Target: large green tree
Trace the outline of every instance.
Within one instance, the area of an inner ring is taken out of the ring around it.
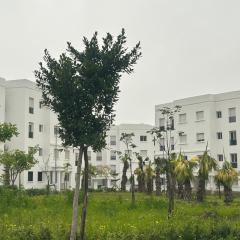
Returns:
[[[34,155],[36,152],[37,151],[36,148],[31,148],[29,152],[27,153],[23,152],[25,151],[17,150],[11,151],[7,151],[1,154],[0,155],[0,164],[1,164],[6,168],[8,169],[9,173],[10,182],[13,187],[18,176],[20,177],[20,175],[24,170],[28,170],[36,164],[37,162],[34,157]],[[4,175],[4,179],[6,178]],[[6,173],[7,172],[3,173],[6,174]]]
[[[79,158],[76,176],[76,183],[73,204],[73,214],[70,240],[76,239],[78,212],[78,201],[82,160],[84,154],[84,178],[88,180],[88,161],[87,150],[90,146],[95,151],[101,151],[106,145],[106,132],[110,127],[113,122],[115,116],[114,107],[118,99],[118,95],[120,91],[119,86],[120,79],[123,73],[129,74],[133,72],[133,67],[141,55],[139,42],[131,51],[126,46],[126,38],[124,28],[115,40],[109,32],[102,40],[102,44],[99,44],[96,32],[89,41],[85,36],[83,39],[84,48],[80,51],[73,47],[71,43],[68,43],[67,52],[61,54],[58,60],[52,57],[49,52],[45,49],[44,60],[45,64],[40,62],[40,69],[35,72],[38,87],[42,90],[43,100],[43,104],[47,106],[56,113],[60,127],[59,134],[65,145],[72,146],[79,149]],[[80,239],[84,239],[84,233],[87,207],[88,197],[87,193],[88,187],[88,181],[85,181],[82,213],[80,229]]]

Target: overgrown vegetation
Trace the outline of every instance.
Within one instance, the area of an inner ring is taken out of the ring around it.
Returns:
[[[160,197],[150,196],[140,193],[136,193],[138,200],[135,205],[131,205],[131,197],[129,193],[99,193],[93,192],[89,194],[89,216],[87,220],[86,235],[86,240],[132,240],[185,239],[185,240],[196,239],[208,239],[212,240],[223,239],[240,239],[240,198],[236,196],[230,206],[225,204],[215,196],[207,196],[205,203],[187,202],[176,199],[176,210],[171,218],[167,220],[167,213],[168,203],[165,195]],[[71,223],[71,208],[73,193],[69,191],[64,193],[45,195],[31,196],[25,191],[21,191],[14,189],[7,189],[0,188],[0,240],[56,240],[54,239],[62,240],[69,239]]]

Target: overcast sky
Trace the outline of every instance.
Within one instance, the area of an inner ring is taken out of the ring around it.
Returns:
[[[143,56],[137,65],[133,74],[122,78],[120,100],[116,107],[116,123],[154,123],[154,105],[174,100],[180,98],[209,93],[216,93],[234,90],[240,90],[240,1],[236,0],[0,0],[0,76],[8,80],[25,78],[35,81],[33,72],[38,66],[38,62],[42,60],[43,51],[46,47],[53,56],[57,57],[66,47],[66,42],[70,41],[75,46],[81,49],[83,36],[89,37],[97,30],[102,37],[107,31],[117,36],[123,26],[126,30],[129,47],[133,46],[137,41],[141,41]]]

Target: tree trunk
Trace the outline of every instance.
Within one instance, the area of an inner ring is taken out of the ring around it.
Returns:
[[[128,164],[127,162],[124,162],[123,170],[121,184],[121,189],[122,191],[126,191],[127,176],[126,172],[127,174]]]
[[[144,192],[145,190],[145,179],[143,171],[140,176],[139,174],[138,178],[137,176],[138,186],[138,191],[140,192]]]
[[[167,176],[167,185],[168,201],[168,218],[170,218],[173,212],[174,208],[174,190],[172,178],[170,171],[168,169]]]
[[[150,178],[147,180],[147,194],[151,195],[153,190],[153,180],[154,179]]]
[[[185,198],[184,196],[185,200],[190,201],[192,200],[192,192],[191,181],[188,179],[186,180],[184,186],[185,184]]]
[[[131,179],[131,191],[132,201],[132,205],[136,204],[135,203],[135,183],[134,179],[135,181],[132,169],[132,162],[130,159],[130,165]]]
[[[87,212],[88,200],[88,173],[89,169],[88,162],[87,148],[85,148],[84,151],[84,160],[85,164],[84,175],[84,184],[83,195],[84,193],[83,200],[83,204],[81,216],[80,231],[80,236],[79,240],[84,240],[85,227],[86,221]]]
[[[155,182],[156,188],[156,196],[160,196],[161,194],[161,183],[160,172],[158,169],[156,172],[156,178]]]
[[[10,186],[10,170],[8,166],[4,166],[4,170],[3,168],[4,174],[4,186]]]
[[[183,183],[181,182],[177,182],[178,187],[177,194],[177,195],[179,199],[184,199],[184,190]]]
[[[78,215],[78,201],[79,197],[80,179],[81,167],[82,163],[83,147],[80,147],[79,150],[79,155],[77,169],[75,181],[76,181],[75,185],[75,189],[73,203],[73,208],[72,223],[71,227],[70,240],[75,240],[76,238],[77,229]]]
[[[232,202],[233,199],[232,194],[232,189],[230,187],[224,186],[224,202],[228,204],[228,203]]]
[[[203,202],[205,195],[205,179],[203,177],[199,177],[198,181],[197,196],[197,201],[199,202]]]

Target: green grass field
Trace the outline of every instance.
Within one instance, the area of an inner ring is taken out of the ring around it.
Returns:
[[[159,198],[154,196],[148,196],[144,194],[137,194],[136,199],[136,206],[131,206],[130,193],[114,193],[94,192],[89,194],[89,206],[87,218],[86,240],[105,240],[130,239],[142,240],[151,239],[151,240],[164,239],[240,239],[240,197],[236,197],[231,205],[227,206],[217,196],[211,196],[207,198],[206,202],[202,204],[198,204],[194,202],[190,203],[176,200],[174,216],[169,220],[167,218],[167,200],[164,196]],[[71,221],[72,193],[58,194],[35,196],[30,197],[24,192],[10,190],[6,191],[1,190],[0,195],[0,240],[44,240],[56,239],[61,240],[68,239]]]

